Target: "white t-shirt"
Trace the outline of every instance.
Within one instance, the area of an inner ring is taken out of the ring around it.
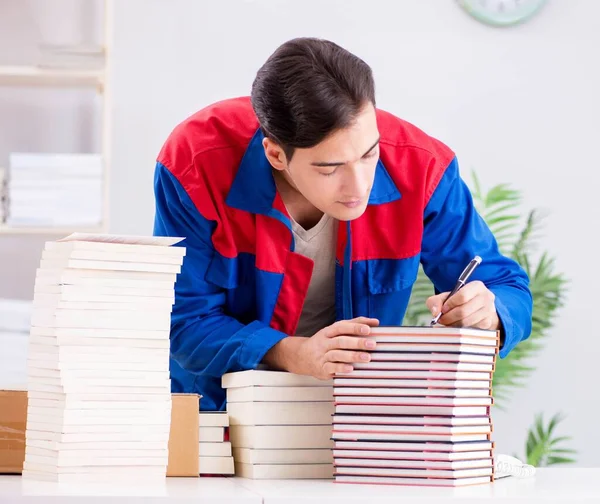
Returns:
[[[324,214],[320,221],[311,229],[306,230],[291,218],[292,229],[295,240],[295,252],[314,260],[314,267],[298,326],[295,335],[306,336],[311,336],[325,327],[334,323],[336,318],[335,297],[335,260],[338,224],[336,219]]]

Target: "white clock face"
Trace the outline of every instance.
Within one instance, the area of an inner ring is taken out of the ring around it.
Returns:
[[[471,16],[487,24],[498,26],[506,26],[521,23],[529,19],[537,13],[547,0],[456,0]]]

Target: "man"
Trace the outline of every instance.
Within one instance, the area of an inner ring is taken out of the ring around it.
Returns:
[[[501,330],[501,357],[530,334],[532,302],[527,276],[517,264],[499,253],[495,239],[473,206],[471,195],[460,177],[456,158],[449,148],[408,123],[376,108],[372,70],[360,59],[331,42],[314,39],[295,39],[280,46],[257,73],[250,97],[222,101],[201,110],[175,128],[159,155],[155,178],[156,212],[155,235],[182,236],[188,252],[177,285],[172,319],[171,370],[174,392],[201,392],[204,409],[225,409],[225,396],[220,384],[223,373],[265,366],[324,379],[352,369],[352,362],[367,361],[374,346],[365,337],[373,325],[401,325],[420,262],[438,291],[426,303],[434,316],[442,309],[441,324]],[[445,303],[462,270],[476,254],[484,259],[470,282]]]

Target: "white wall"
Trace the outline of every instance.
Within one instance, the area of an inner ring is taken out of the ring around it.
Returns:
[[[153,216],[152,177],[155,157],[169,131],[186,116],[215,100],[248,93],[255,71],[280,42],[296,36],[312,35],[329,38],[352,50],[373,66],[378,86],[378,105],[420,126],[455,149],[465,172],[474,167],[485,185],[508,182],[524,192],[527,206],[545,209],[550,213],[540,248],[549,250],[557,259],[556,267],[570,278],[568,299],[547,346],[535,362],[538,368],[525,389],[516,392],[507,412],[495,411],[495,436],[500,452],[524,454],[525,432],[537,411],[552,414],[560,409],[569,415],[560,432],[574,436],[581,466],[597,465],[596,452],[600,447],[595,418],[600,412],[594,373],[600,340],[592,329],[598,277],[593,239],[598,216],[595,199],[600,177],[593,151],[599,136],[600,74],[598,62],[600,2],[596,0],[550,0],[538,17],[523,26],[504,30],[488,28],[467,17],[452,0],[318,0],[230,0],[226,2],[199,2],[195,0],[120,0],[115,3],[114,65],[111,82],[114,95],[113,165],[111,187],[111,231],[122,233],[151,233]],[[0,251],[6,242],[0,236]]]

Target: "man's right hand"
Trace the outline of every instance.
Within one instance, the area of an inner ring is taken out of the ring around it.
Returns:
[[[285,338],[274,346],[265,356],[263,362],[276,369],[280,369],[297,374],[310,375],[320,379],[329,379],[338,373],[350,373],[353,369],[352,363],[359,362],[370,362],[370,356],[368,352],[375,349],[375,342],[367,337],[370,332],[370,328],[379,325],[378,320],[364,317],[360,317],[350,320],[340,321],[319,331],[313,336],[309,338],[296,336]]]

